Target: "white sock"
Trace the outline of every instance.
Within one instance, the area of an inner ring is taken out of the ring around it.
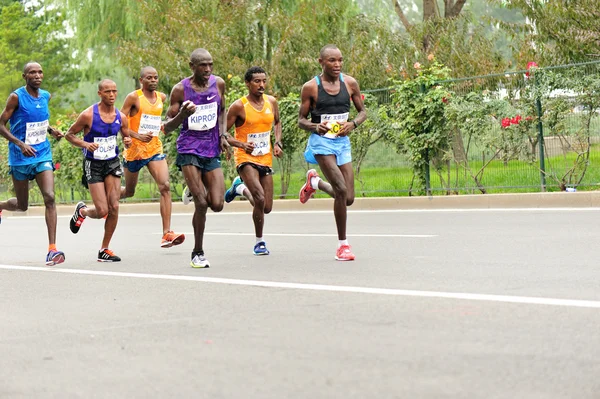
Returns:
[[[316,190],[318,189],[318,184],[321,179],[317,176],[318,177],[312,177],[310,183],[311,187]]]
[[[256,243],[263,242],[263,237],[256,237]]]
[[[238,185],[236,189],[236,194],[244,196],[243,192],[246,188],[245,184],[241,183],[243,184]]]
[[[339,248],[344,245],[349,245],[347,238],[346,240],[339,240],[338,243],[338,248]]]

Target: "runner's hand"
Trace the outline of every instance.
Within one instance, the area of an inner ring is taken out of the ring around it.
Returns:
[[[55,139],[59,140],[63,137],[64,137],[63,133],[59,130],[55,128],[49,126],[48,131]]]
[[[125,148],[129,148],[131,146],[132,142],[132,141],[131,137],[123,137],[123,143]]]
[[[344,122],[341,124],[341,128],[339,131],[338,136],[343,137],[343,136],[347,136],[353,129],[354,128],[354,124],[351,122]]]
[[[36,151],[33,147],[22,142],[18,145],[23,155],[29,157],[33,157],[36,155]]]
[[[242,143],[242,147],[241,148],[247,153],[252,153],[254,149],[254,144],[252,143]]]
[[[327,122],[322,122],[317,125],[317,127],[316,131],[319,135],[323,135],[329,132],[329,128]]]
[[[230,153],[230,149],[231,147],[225,137],[221,136],[220,141],[220,148],[221,152],[226,154],[226,159],[229,160],[231,155]]]
[[[86,141],[85,146],[86,150],[92,152],[96,151],[99,147],[100,146],[96,143],[87,143]]]
[[[186,118],[190,116],[195,113],[196,109],[196,105],[191,101],[189,100],[184,102],[183,102],[180,109],[180,113],[182,113]]]
[[[283,150],[278,146],[280,145],[274,145],[273,150],[273,155],[278,158],[280,158],[283,154]]]
[[[138,133],[136,139],[137,139],[145,143],[147,143],[151,141],[153,136],[152,133],[141,133],[143,134]]]

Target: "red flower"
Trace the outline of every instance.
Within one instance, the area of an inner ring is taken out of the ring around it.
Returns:
[[[528,79],[530,76],[530,69],[539,67],[538,66],[537,63],[533,62],[528,62],[527,67],[526,66],[527,72],[526,71],[525,75]]]
[[[58,162],[56,163],[55,164],[55,170],[59,170],[61,166],[62,165]]]
[[[511,119],[509,118],[504,118],[501,120],[501,124],[503,128],[507,128],[509,127],[511,123]]]
[[[442,100],[443,103],[447,104],[448,103],[448,99],[445,97],[443,97]]]
[[[361,93],[361,98],[364,102],[365,97],[364,94]]]

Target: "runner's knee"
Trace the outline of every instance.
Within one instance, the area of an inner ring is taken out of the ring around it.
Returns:
[[[168,181],[161,183],[158,184],[158,188],[161,195],[165,195],[170,193],[170,185]]]
[[[48,192],[42,193],[45,207],[48,208],[54,207],[55,205],[55,198],[54,191],[52,191]]]

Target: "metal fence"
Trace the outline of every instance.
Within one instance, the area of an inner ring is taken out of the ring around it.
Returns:
[[[600,100],[596,102],[596,97],[600,98],[600,61],[538,69],[534,71],[516,71],[506,73],[447,80],[438,83],[452,93],[452,102],[457,104],[471,97],[487,102],[505,105],[504,114],[487,115],[485,124],[474,123],[469,132],[462,131],[448,121],[446,128],[454,139],[446,158],[430,161],[428,191],[433,195],[480,193],[552,191],[571,189],[595,190],[600,180]],[[383,139],[370,147],[356,180],[356,196],[400,196],[413,194],[414,177],[407,155],[397,152],[395,148]],[[295,198],[303,181],[307,167],[300,149],[294,156],[293,172],[288,192],[281,197]],[[131,201],[159,199],[158,187],[144,168],[140,173],[138,193]],[[57,182],[56,197],[58,203],[70,203],[80,199],[89,200],[89,193],[81,187],[71,187]],[[518,125],[523,141],[519,151],[492,144],[481,138],[493,136],[501,138]],[[362,91],[376,98],[379,108],[391,105],[394,87]],[[37,189],[31,189],[29,203],[38,204],[43,201]],[[12,195],[6,186],[0,186],[0,201]],[[182,185],[172,184],[174,199],[181,194]],[[274,162],[276,186],[279,166]]]

